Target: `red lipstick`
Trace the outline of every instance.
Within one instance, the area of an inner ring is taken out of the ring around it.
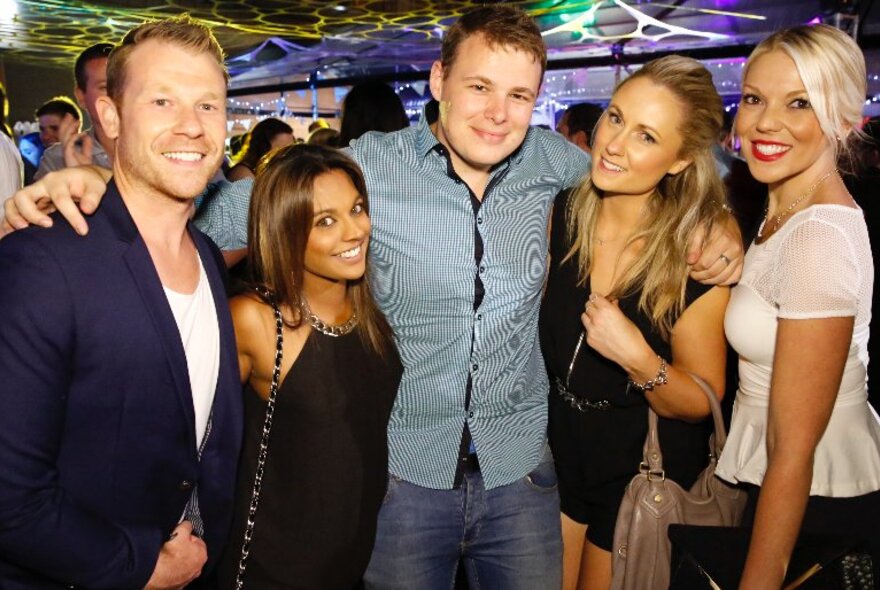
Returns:
[[[758,161],[769,162],[775,161],[783,157],[789,151],[791,146],[782,143],[769,141],[751,141],[751,150],[752,154]],[[786,149],[776,152],[770,154],[759,151],[759,146],[778,146],[786,148]]]

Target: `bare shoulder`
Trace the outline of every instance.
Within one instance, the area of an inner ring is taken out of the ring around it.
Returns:
[[[267,398],[276,356],[277,328],[274,309],[255,294],[248,293],[232,298],[230,302],[239,355],[248,357],[252,363],[248,380],[256,392],[265,399]],[[310,332],[309,324],[297,325],[299,318],[282,305],[285,322],[283,329],[283,349],[281,371],[282,381],[301,352]]]
[[[845,206],[850,208],[857,209],[858,207],[855,201],[841,178],[838,182],[828,183],[820,187],[816,192],[812,199],[812,204],[828,204]]]
[[[274,312],[271,306],[262,301],[256,294],[246,293],[232,298],[229,303],[239,351],[253,351],[255,345],[266,340],[270,330],[274,331]]]
[[[720,325],[730,297],[730,287],[717,285],[709,289],[693,301],[682,313],[673,327],[673,335],[687,333],[689,338],[700,333],[702,329],[712,325]]]

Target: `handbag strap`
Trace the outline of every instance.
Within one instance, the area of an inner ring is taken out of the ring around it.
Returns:
[[[257,464],[252,492],[250,501],[238,568],[236,575],[235,590],[241,590],[244,585],[244,577],[254,530],[255,517],[259,503],[263,477],[268,451],[268,447],[280,378],[283,344],[283,319],[280,309],[273,295],[267,289],[257,288],[258,293],[273,307],[276,327],[276,348],[272,378],[259,448]]]
[[[648,430],[643,449],[643,461],[640,467],[640,472],[660,477],[664,476],[662,452],[659,444],[658,427],[658,415],[648,404]],[[708,383],[697,375],[688,372],[689,375],[705,394],[712,414],[714,426],[714,433],[709,440],[710,454],[711,459],[717,459],[720,455],[726,441],[726,431],[720,404],[714,391]]]

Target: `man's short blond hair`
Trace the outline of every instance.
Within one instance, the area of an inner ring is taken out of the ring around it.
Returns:
[[[192,51],[197,54],[206,53],[215,58],[228,83],[228,73],[225,66],[223,50],[208,27],[184,13],[185,15],[144,23],[128,31],[122,40],[110,54],[107,66],[107,94],[117,104],[121,103],[122,91],[125,83],[127,63],[131,54],[138,45],[150,40],[167,42]]]

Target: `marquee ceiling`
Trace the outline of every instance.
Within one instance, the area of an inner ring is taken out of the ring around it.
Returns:
[[[430,0],[119,0],[0,0],[0,56],[5,62],[50,64],[69,68],[78,51],[98,41],[117,41],[126,30],[142,21],[186,12],[211,24],[230,58],[229,65],[239,85],[247,85],[249,80],[303,76],[318,72],[325,77],[350,77],[390,71],[425,70],[435,57],[445,27],[464,11],[486,2]],[[536,17],[550,49],[551,60],[626,53],[655,52],[753,43],[778,27],[806,21],[818,16],[828,0],[546,0],[542,1],[512,1]],[[862,14],[862,28],[874,27],[872,14]],[[859,5],[850,0],[843,4]]]

